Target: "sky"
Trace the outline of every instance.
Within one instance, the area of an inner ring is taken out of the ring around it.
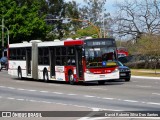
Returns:
[[[106,12],[108,12],[112,14],[114,14],[115,10],[115,6],[114,8],[115,5],[113,5],[117,2],[123,2],[125,0],[106,0],[106,2],[105,6]],[[86,4],[82,1],[84,0],[74,0],[75,1],[78,3],[82,4]],[[65,0],[66,2],[71,1],[73,0],[66,0]]]

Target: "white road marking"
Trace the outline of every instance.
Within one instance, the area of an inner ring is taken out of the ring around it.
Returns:
[[[116,98],[114,98],[101,98],[103,99],[112,100]]]
[[[89,98],[93,97],[97,97],[96,96],[84,95],[84,97],[89,97]]]
[[[49,93],[49,91],[40,91],[38,92],[45,93]]]
[[[70,105],[71,104],[59,103],[54,103],[56,104],[68,106],[66,105]]]
[[[122,99],[118,99],[116,100],[122,101]]]
[[[39,101],[41,102],[49,104],[53,102],[43,101]]]
[[[15,99],[19,101],[24,101],[24,99]]]
[[[73,106],[77,107],[86,108],[86,106],[74,105]],[[87,108],[88,108],[88,107],[87,106]]]
[[[128,102],[136,103],[137,102],[145,104],[160,105],[160,103],[148,102],[141,101],[131,100],[126,100],[115,98],[100,97],[88,95],[79,95],[81,96],[91,98],[96,97],[94,98],[100,99],[113,100],[117,100],[121,101]],[[50,91],[41,91],[28,89],[16,88],[12,87],[0,86],[2,88],[14,89],[19,90],[23,90],[31,92],[38,91],[36,92],[49,93],[49,92]],[[50,93],[58,94],[62,95],[60,94],[64,94],[66,93],[56,92],[50,92]],[[72,96],[77,95],[79,94],[77,94],[69,93],[71,94],[65,94],[67,95],[71,95],[69,96],[74,95]],[[39,101],[33,100],[29,100],[27,101],[36,102],[41,102]],[[7,99],[13,100],[16,98],[9,97]],[[136,85],[139,87],[152,87],[150,86],[142,86]],[[154,95],[160,95],[160,93],[151,93]],[[24,99],[23,99],[17,99],[15,100],[24,101]],[[77,105],[78,108],[78,106],[81,107],[87,107],[85,106],[81,106]],[[52,102],[47,102],[46,100],[46,103],[50,103]],[[0,96],[1,99],[3,97],[1,96]],[[61,104],[63,103],[59,103],[57,104]],[[69,105],[71,104],[66,104]]]
[[[148,102],[147,103],[147,104],[158,105],[160,105],[160,103]]]
[[[6,87],[10,89],[14,89],[16,88],[10,87]]]
[[[160,93],[151,93],[154,95],[159,95],[160,97]]]
[[[33,100],[28,100],[31,102],[37,102],[39,101]]]
[[[74,94],[70,93],[72,94],[68,94],[66,95],[73,96],[77,95],[78,94]]]
[[[16,89],[22,91],[26,89],[24,89],[20,88]]]
[[[63,94],[65,93],[57,92],[53,92],[51,93],[58,94]]]
[[[139,101],[131,100],[124,100],[122,101],[129,102],[137,102]]]
[[[107,90],[109,89],[99,88],[92,88],[90,89],[101,90]]]
[[[16,98],[8,97],[7,98],[7,99],[14,100]]]
[[[29,90],[27,91],[34,92],[38,90],[36,90]]]
[[[147,102],[146,102],[142,102],[140,103],[147,104]]]
[[[153,86],[146,86],[136,85],[137,87],[146,88],[151,88]]]

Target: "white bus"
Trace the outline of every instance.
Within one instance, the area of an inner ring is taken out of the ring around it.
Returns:
[[[94,81],[98,81],[99,84],[104,84],[108,80],[115,79],[119,79],[119,72],[117,62],[117,51],[116,47],[115,40],[111,38],[98,38],[96,39],[68,40],[60,41],[42,42],[39,40],[34,40],[28,43],[18,43],[9,45],[9,58],[8,73],[11,75],[16,76],[21,79],[24,78],[30,78],[43,80],[47,82],[50,80],[63,81],[69,82],[71,84],[81,81],[85,82]]]

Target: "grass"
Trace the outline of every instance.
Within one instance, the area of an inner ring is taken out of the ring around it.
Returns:
[[[155,75],[155,70],[151,69],[131,69],[131,74],[137,76],[143,76],[156,77],[160,77],[160,69],[157,69],[156,72],[157,72]]]

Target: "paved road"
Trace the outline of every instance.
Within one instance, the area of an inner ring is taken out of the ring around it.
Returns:
[[[160,80],[156,79],[144,79],[132,78],[130,82],[125,82],[122,80],[112,81],[108,82],[104,85],[97,85],[97,83],[92,83],[73,85],[73,86],[65,83],[57,82],[43,83],[45,82],[28,79],[26,80],[19,80],[8,75],[6,71],[2,71],[0,74],[0,111],[95,111],[99,110],[114,111],[160,111]],[[73,119],[88,120],[91,118],[87,118],[79,117],[77,118],[64,118],[67,120]],[[113,119],[111,118],[94,118],[97,119]],[[61,119],[60,117],[55,119]],[[137,117],[133,119],[138,119]],[[50,119],[52,118],[47,118]]]

